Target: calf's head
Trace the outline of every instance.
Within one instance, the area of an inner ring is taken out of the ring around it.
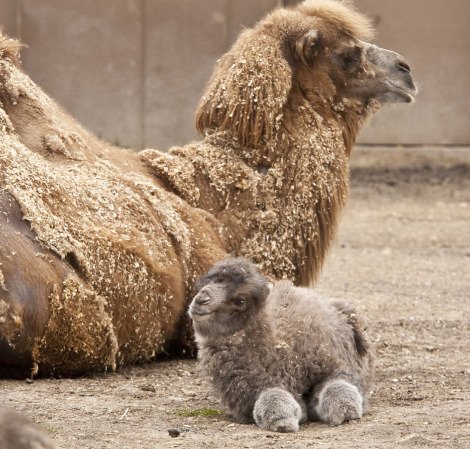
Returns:
[[[243,258],[229,258],[213,266],[206,275],[199,280],[196,285],[197,293],[190,305],[188,313],[192,319],[196,332],[204,336],[220,336],[229,335],[241,329],[247,320],[254,317],[263,307],[270,290],[268,281],[259,274],[254,264]]]

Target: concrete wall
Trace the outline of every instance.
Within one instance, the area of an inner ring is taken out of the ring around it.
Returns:
[[[182,144],[196,137],[193,124],[194,110],[215,62],[229,47],[243,26],[250,26],[267,11],[279,4],[279,0],[0,0],[0,21],[7,33],[20,37],[29,47],[23,51],[23,66],[32,78],[86,126],[107,139],[124,146],[165,148],[172,145]],[[422,90],[415,105],[391,107],[374,118],[362,135],[362,143],[429,143],[470,144],[470,107],[466,98],[470,88],[470,28],[466,26],[470,13],[470,2],[463,0],[356,0],[357,4],[374,17],[379,29],[378,44],[398,51],[408,58]]]

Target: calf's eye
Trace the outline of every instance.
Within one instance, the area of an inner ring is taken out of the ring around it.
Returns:
[[[245,305],[246,303],[245,299],[240,298],[236,298],[238,299],[235,299],[234,303],[236,306],[240,306],[240,307]]]

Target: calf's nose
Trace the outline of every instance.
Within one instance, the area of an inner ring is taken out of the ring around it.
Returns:
[[[207,292],[199,292],[194,299],[194,302],[199,305],[203,305],[208,303],[210,302],[210,298]]]

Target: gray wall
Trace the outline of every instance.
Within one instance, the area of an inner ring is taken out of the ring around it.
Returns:
[[[23,51],[23,66],[33,79],[86,126],[107,139],[124,146],[165,148],[172,145],[182,144],[196,137],[193,124],[194,110],[215,62],[229,47],[243,26],[251,26],[258,18],[282,1],[275,0],[0,0],[0,20],[7,33],[20,37],[29,47]],[[356,0],[357,4],[374,18],[379,29],[377,44],[401,52],[409,61],[421,88],[417,102],[410,107],[402,106],[391,107],[374,118],[362,134],[361,142],[387,144],[470,144],[470,107],[466,97],[470,91],[470,27],[466,26],[470,16],[470,2],[463,0]]]

